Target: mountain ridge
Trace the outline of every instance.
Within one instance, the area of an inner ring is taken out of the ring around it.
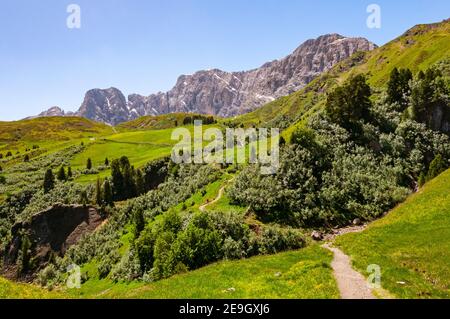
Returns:
[[[264,63],[261,67],[247,71],[229,72],[216,69],[198,71],[191,75],[180,75],[172,89],[166,92],[160,92],[146,96],[138,94],[131,94],[126,98],[120,90],[113,87],[106,89],[92,89],[87,92],[81,105],[77,112],[68,114],[84,117],[96,121],[114,125],[148,115],[158,115],[183,112],[213,115],[223,117],[231,117],[250,112],[267,103],[296,91],[304,87],[319,75],[328,70],[341,61],[360,51],[370,51],[376,48],[375,44],[364,38],[358,37],[346,37],[333,33],[306,41],[284,58]],[[66,116],[65,112],[59,108],[53,107],[37,116]]]

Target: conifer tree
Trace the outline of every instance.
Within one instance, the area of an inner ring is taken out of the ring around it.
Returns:
[[[101,182],[99,178],[97,178],[96,187],[96,204],[100,206],[102,206],[104,204],[102,191]]]
[[[86,168],[89,170],[93,169],[92,168],[92,162],[90,158],[89,159],[88,157],[87,162]]]
[[[105,205],[109,206],[113,206],[114,205],[112,188],[111,189],[111,185],[108,179],[106,179],[104,183],[103,188],[104,201]]]
[[[64,167],[62,166],[61,166],[57,174],[57,179],[60,181],[66,181],[67,179],[67,178]]]
[[[43,188],[44,186],[44,192],[47,193],[51,191],[54,187],[54,184],[55,182],[53,173],[51,169],[48,169],[45,174],[44,179]]]

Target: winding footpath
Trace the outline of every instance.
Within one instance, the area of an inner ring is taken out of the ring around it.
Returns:
[[[339,249],[331,246],[327,243],[321,247],[323,247],[333,252],[334,258],[331,265],[340,293],[342,299],[376,299],[365,277],[361,274],[353,269],[351,265],[351,259]]]
[[[233,178],[224,183],[226,184],[220,188],[217,196],[213,201],[209,202],[206,203],[199,207],[199,209],[201,212],[205,212],[207,207],[217,202],[222,198],[226,188],[228,185],[230,183],[235,179]]]
[[[341,298],[344,299],[376,299],[365,277],[360,273],[353,269],[350,257],[337,248],[332,246],[332,241],[338,236],[348,233],[362,232],[366,226],[356,226],[342,229],[338,231],[334,234],[325,238],[326,242],[322,247],[332,252],[334,256],[331,266],[333,270],[333,273],[337,283]],[[205,212],[208,206],[212,205],[217,202],[223,197],[226,187],[234,178],[226,182],[225,185],[220,188],[217,197],[212,201],[206,203],[199,207],[200,211]]]
[[[351,258],[338,248],[332,246],[332,244],[335,238],[344,234],[351,233],[356,233],[364,231],[368,225],[358,226],[349,227],[338,230],[333,234],[325,237],[326,242],[322,247],[332,252],[334,256],[331,266],[333,270],[333,273],[337,283],[341,298],[344,299],[375,299],[378,297],[386,299],[390,299],[393,298],[389,292],[381,288],[372,289],[369,284],[366,278],[352,267]],[[377,296],[373,295],[375,290]]]

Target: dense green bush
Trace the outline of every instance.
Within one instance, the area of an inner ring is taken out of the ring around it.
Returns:
[[[448,136],[439,132],[431,124],[434,120],[426,117],[433,115],[433,107],[440,105],[445,108],[449,107],[447,90],[441,72],[430,69],[418,78],[419,84],[414,84],[407,69],[392,73],[387,92],[374,103],[369,100],[371,90],[361,75],[352,78],[342,86],[335,89],[328,97],[325,111],[309,118],[308,124],[294,132],[291,137],[291,144],[282,148],[280,154],[280,169],[272,176],[263,176],[256,165],[248,165],[238,176],[229,191],[230,198],[236,204],[250,207],[262,221],[275,221],[297,226],[316,226],[348,224],[354,218],[371,220],[379,216],[402,200],[415,189],[420,175],[430,167],[429,179],[449,166],[450,152],[450,142]],[[422,121],[420,115],[417,122],[406,117],[401,112],[407,108],[417,108],[416,104],[429,111]],[[432,168],[430,163],[435,159]]]
[[[172,212],[164,215],[163,218],[149,224],[134,243],[133,248],[140,261],[142,273],[147,273],[151,280],[156,280],[168,277],[176,273],[195,269],[221,259],[234,259],[252,256],[258,254],[266,254],[279,252],[285,250],[301,248],[305,245],[304,235],[296,230],[274,226],[263,226],[258,233],[251,230],[244,220],[244,216],[239,214],[209,213],[200,212],[193,214],[186,213],[181,216],[176,213]]]

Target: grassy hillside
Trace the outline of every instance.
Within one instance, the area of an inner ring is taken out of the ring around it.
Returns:
[[[113,129],[107,125],[91,121],[87,119],[78,117],[44,117],[29,120],[25,120],[10,122],[0,122],[0,141],[6,143],[22,141],[29,141],[33,142],[50,140],[57,141],[81,138],[89,137],[99,135],[113,134]]]
[[[44,289],[39,288],[35,286],[27,284],[15,283],[0,277],[0,299],[50,299],[63,298],[63,294],[58,292],[50,292]]]
[[[275,298],[299,299],[308,298],[338,298],[339,294],[329,266],[332,258],[331,254],[318,246],[312,246],[306,249],[269,256],[256,257],[245,260],[220,262],[189,273],[178,275],[158,282],[147,284],[142,283],[120,284],[113,285],[110,281],[91,280],[82,286],[81,290],[72,290],[67,292],[71,297],[80,298],[174,298]]]
[[[114,283],[108,280],[90,280],[79,289],[51,292],[32,285],[16,283],[0,278],[0,298],[46,299],[51,298],[135,298],[149,299],[170,298],[180,299],[187,298],[199,299],[204,298],[280,298],[295,299],[318,298],[338,298],[339,294],[329,265],[332,258],[332,254],[317,245],[302,250],[282,253],[276,255],[256,257],[245,260],[220,262],[195,271],[175,276],[171,278],[157,282],[148,284],[142,282],[124,283]]]
[[[377,264],[381,266],[382,274],[382,286],[401,298],[450,298],[450,276],[449,272],[450,254],[450,169],[427,184],[421,190],[395,209],[386,217],[374,223],[365,231],[359,234],[348,234],[338,239],[337,244],[353,258],[355,267],[364,273],[368,265]]]
[[[382,47],[369,53],[366,63],[354,69],[352,72],[357,73],[369,73],[370,77],[369,82],[374,85],[381,86],[385,83],[394,67],[401,68],[409,68],[414,73],[420,70],[424,70],[437,62],[443,59],[450,57],[450,19],[440,23],[420,25],[414,27],[401,36]]]
[[[158,130],[153,130],[123,131],[119,133],[94,139],[87,142],[85,151],[78,154],[71,161],[72,168],[82,170],[86,168],[87,158],[91,159],[94,167],[103,166],[106,157],[110,160],[119,158],[123,156],[127,156],[132,164],[137,168],[141,167],[152,160],[170,155],[173,147],[179,141],[171,140],[173,129],[162,129]],[[96,180],[97,174],[81,176],[77,181],[84,182],[91,182]],[[109,170],[100,172],[100,176],[104,177],[109,174]],[[187,127],[193,136],[193,125]],[[206,124],[203,129],[210,128]]]

